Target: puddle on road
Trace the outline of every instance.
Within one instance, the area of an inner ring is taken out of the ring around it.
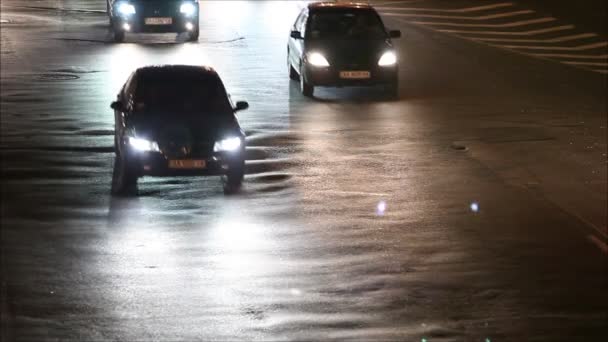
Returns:
[[[72,67],[67,67],[48,70],[51,72],[57,73],[74,74],[85,74],[92,73],[107,72],[103,70],[93,70],[81,67],[70,66]]]
[[[64,73],[44,73],[35,76],[35,79],[42,81],[64,81],[75,80],[80,78],[80,76],[74,74]]]
[[[56,7],[33,6],[10,6],[14,8],[28,9],[46,11],[52,11],[70,13],[97,14],[95,15],[101,14],[105,15],[107,11],[103,10],[80,9],[72,9]]]
[[[459,151],[466,151],[467,149],[467,147],[463,144],[458,142],[454,142],[449,146],[453,149]]]

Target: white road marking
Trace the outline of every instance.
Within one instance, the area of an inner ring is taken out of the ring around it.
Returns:
[[[530,36],[545,33],[567,30],[575,28],[575,25],[561,25],[563,26],[549,27],[549,28],[533,30],[517,32],[495,31],[480,31],[458,30],[454,30],[440,29],[436,31],[442,32],[449,33],[454,33],[458,34],[461,33],[480,34],[495,35],[518,36]]]
[[[500,47],[511,49],[520,49],[539,50],[543,50],[566,51],[580,51],[594,49],[602,47],[608,46],[608,42],[600,42],[598,43],[588,44],[575,47],[551,46],[529,46],[507,45],[500,45]],[[497,44],[492,46],[498,46]]]
[[[384,193],[366,192],[362,191],[347,191],[335,190],[331,191],[332,190],[328,191],[335,194],[354,195],[363,195],[374,196],[385,197],[390,195],[386,193]]]
[[[579,65],[598,66],[608,66],[608,62],[594,62],[576,61],[561,61],[562,63],[574,65]]]
[[[503,42],[526,43],[552,43],[569,41],[587,38],[594,37],[598,35],[594,33],[582,33],[584,34],[571,35],[548,39],[529,39],[497,38],[475,37],[468,37],[468,38],[481,41],[496,42]]]
[[[598,247],[603,253],[608,254],[608,246],[606,243],[602,241],[594,235],[588,235],[587,237],[590,241],[592,243]]]
[[[415,11],[434,12],[457,13],[467,13],[486,10],[504,7],[508,7],[514,4],[509,2],[507,3],[503,3],[473,7],[457,9],[448,9],[426,8],[418,8],[396,7],[390,7],[374,6],[378,10],[396,10]]]
[[[404,4],[418,2],[422,1],[420,0],[403,0],[399,1],[387,1],[379,3],[373,3],[374,7],[377,8],[384,5],[385,5]]]
[[[466,16],[458,16],[427,14],[403,13],[383,13],[381,15],[395,17],[396,21],[427,26],[435,31],[452,34],[468,40],[489,45],[496,48],[505,49],[533,57],[546,59],[590,71],[606,74],[606,70],[596,68],[608,66],[605,61],[596,61],[600,59],[605,59],[606,55],[589,55],[550,53],[535,53],[526,50],[571,51],[584,51],[608,46],[608,42],[599,42],[572,47],[562,46],[510,45],[504,45],[500,43],[559,43],[597,37],[596,33],[581,33],[552,38],[524,39],[510,37],[533,36],[546,33],[575,29],[575,25],[564,25],[534,29],[525,31],[500,31],[470,30],[465,28],[516,28],[529,25],[556,21],[555,17],[545,17],[499,24],[488,24],[484,23],[474,24],[469,24],[449,22],[449,19],[464,20],[488,20],[526,14],[535,12],[530,10],[523,10],[492,15],[470,17]],[[487,9],[488,5],[479,7],[456,10],[449,10],[414,8],[399,8],[400,10],[444,12],[454,13]],[[409,21],[401,17],[408,17],[448,19],[448,22]],[[568,58],[579,59],[583,61],[564,61],[559,58]],[[493,6],[508,7],[511,3],[489,5]],[[438,28],[442,26],[449,26],[456,27],[458,29]],[[481,37],[472,35],[488,35]],[[490,37],[492,35],[504,37]]]
[[[458,16],[442,15],[428,14],[406,13],[398,13],[382,12],[382,14],[390,16],[408,17],[431,18],[445,19],[468,20],[487,20],[501,18],[516,16],[518,15],[534,13],[534,11],[530,10],[522,10],[518,11],[503,13],[481,16],[469,17],[471,16]]]
[[[589,59],[600,59],[604,60],[608,59],[608,54],[596,55],[590,55],[568,54],[556,54],[552,53],[542,54],[530,53],[531,56],[549,58],[568,58]]]
[[[430,26],[444,26],[467,27],[479,27],[494,28],[517,27],[534,24],[555,21],[556,19],[552,17],[545,17],[541,18],[522,21],[513,22],[501,24],[465,24],[457,23],[435,22],[414,21],[410,23]]]

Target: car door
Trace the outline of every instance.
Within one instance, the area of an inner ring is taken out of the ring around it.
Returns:
[[[129,114],[133,107],[133,99],[136,83],[136,78],[134,72],[129,78],[121,90],[117,95],[117,101],[121,102],[123,107],[122,109],[117,109],[114,111],[115,117],[115,138],[116,148],[121,148],[120,144],[123,140],[127,126],[127,118]]]
[[[305,24],[307,20],[308,16],[308,9],[304,9],[300,14],[296,20],[292,28],[292,31],[299,31],[303,39],[295,39],[290,36],[289,41],[289,46],[290,62],[295,70],[299,72],[299,68],[304,51],[304,46]]]

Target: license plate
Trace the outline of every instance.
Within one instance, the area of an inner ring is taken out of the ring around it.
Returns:
[[[347,79],[367,79],[371,77],[370,72],[368,71],[341,71],[340,74],[340,78]]]
[[[205,160],[169,160],[169,168],[176,169],[203,169],[207,166]]]
[[[172,18],[170,17],[148,17],[150,18],[145,18],[145,24],[148,25],[171,25],[172,23]]]

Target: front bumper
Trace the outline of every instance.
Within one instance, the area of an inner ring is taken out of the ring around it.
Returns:
[[[158,177],[181,176],[214,175],[224,175],[234,170],[242,171],[244,167],[244,151],[233,152],[229,153],[215,153],[210,156],[193,156],[174,158],[170,158],[158,152],[142,152],[129,149],[128,154],[129,166],[134,173],[139,176],[153,176]],[[170,168],[169,163],[170,159],[181,160],[203,160],[205,164],[205,168]]]
[[[113,29],[116,31],[121,31],[137,33],[177,33],[190,31],[187,28],[187,24],[190,23],[194,29],[198,29],[198,23],[199,21],[198,16],[187,17],[183,16],[165,17],[166,18],[172,18],[172,24],[165,24],[149,25],[145,24],[145,17],[135,15],[130,17],[122,17],[114,18],[113,23]],[[124,24],[128,24],[129,28],[127,31]]]
[[[349,69],[348,71],[370,71],[370,78],[358,79],[340,78],[340,71],[345,71],[332,66],[326,67],[316,67],[308,64],[304,69],[304,78],[309,85],[316,86],[328,86],[332,87],[355,86],[363,86],[390,85],[396,83],[398,78],[398,66],[382,67],[377,66],[375,67],[367,68],[364,70],[353,70]]]

